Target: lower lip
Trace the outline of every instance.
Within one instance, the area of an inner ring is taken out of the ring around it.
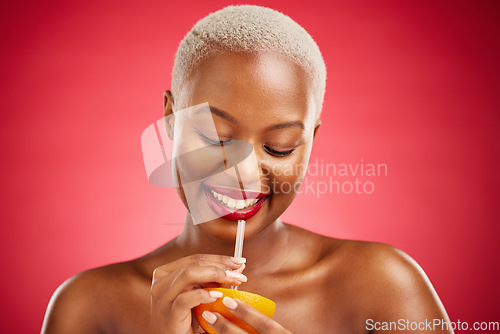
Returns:
[[[254,216],[262,207],[266,203],[268,196],[263,197],[256,203],[252,206],[234,211],[223,205],[215,198],[208,187],[204,186],[204,192],[207,199],[208,204],[212,211],[218,216],[224,219],[234,221],[243,220],[247,220]]]

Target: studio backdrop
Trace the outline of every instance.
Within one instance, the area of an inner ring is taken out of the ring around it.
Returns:
[[[499,321],[500,278],[499,149],[500,6],[498,1],[360,1],[274,1],[247,1],[267,6],[288,14],[311,33],[322,50],[328,71],[327,90],[320,131],[316,137],[307,177],[296,200],[282,218],[285,222],[333,237],[384,242],[404,250],[420,263],[432,282],[453,321]],[[139,257],[175,237],[181,230],[186,211],[174,188],[160,188],[149,184],[141,151],[141,134],[148,126],[162,117],[163,90],[169,89],[174,55],[180,40],[198,19],[231,3],[227,1],[14,1],[3,3],[0,18],[1,61],[0,120],[1,167],[0,236],[1,333],[39,333],[49,297],[63,281],[82,270]]]

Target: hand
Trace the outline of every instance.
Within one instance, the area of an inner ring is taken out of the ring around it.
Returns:
[[[154,269],[151,291],[151,315],[150,334],[194,334],[199,326],[192,316],[191,309],[203,303],[210,303],[221,297],[220,293],[215,291],[211,292],[201,289],[207,287],[231,285],[236,287],[247,280],[245,276],[236,270],[241,271],[245,260],[241,258],[234,258],[226,256],[197,254],[192,256],[186,257]]]
[[[237,299],[233,299],[229,297],[224,297],[223,302],[232,313],[252,327],[260,334],[275,334],[286,333],[291,334],[290,332],[283,328],[280,324],[261,313],[249,305]],[[206,311],[204,311],[203,316],[214,330],[215,330],[220,334],[243,334],[248,332],[243,330],[219,314]]]

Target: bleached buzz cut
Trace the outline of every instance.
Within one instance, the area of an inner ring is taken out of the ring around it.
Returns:
[[[307,31],[301,26],[285,14],[269,8],[252,5],[239,5],[237,6],[229,6],[210,14],[197,22],[181,41],[176,54],[173,68],[171,88],[173,95],[177,96],[182,81],[189,75],[191,70],[202,61],[218,52],[227,51],[255,53],[262,52],[274,52],[286,55],[305,70],[310,76],[314,91],[317,108],[317,117],[319,117],[322,107],[326,84],[326,67],[319,47]]]

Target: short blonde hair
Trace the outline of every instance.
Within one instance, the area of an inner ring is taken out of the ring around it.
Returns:
[[[319,48],[317,44],[305,29],[285,14],[269,8],[252,5],[240,5],[238,6],[229,6],[210,14],[197,22],[182,40],[176,53],[172,75],[172,94],[176,96],[184,79],[197,64],[217,52],[226,51],[247,52],[251,53],[267,51],[280,53],[289,57],[309,74],[312,80],[316,102],[318,118],[322,108],[326,83],[326,66]]]

